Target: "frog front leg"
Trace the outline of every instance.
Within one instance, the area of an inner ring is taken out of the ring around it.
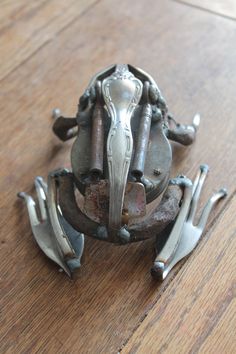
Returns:
[[[54,133],[60,140],[65,141],[77,136],[80,124],[87,124],[91,116],[96,98],[96,91],[94,86],[92,86],[86,90],[84,94],[79,99],[78,109],[77,113],[75,117],[64,117],[61,113],[60,109],[58,108],[53,109],[52,113],[52,117],[53,117],[55,121],[53,125],[52,129]]]
[[[52,112],[52,116],[55,120],[55,121],[52,128],[54,133],[60,140],[65,141],[66,141],[76,136],[78,132],[78,124],[76,118],[67,118],[61,115],[61,112],[59,108],[55,108]]]
[[[192,144],[195,139],[197,130],[199,126],[200,122],[200,116],[201,115],[197,114],[194,116],[192,124],[188,125],[182,124],[176,122],[172,115],[168,114],[167,117],[167,121],[168,119],[169,126],[166,130],[166,134],[167,138],[173,141],[175,141],[183,145],[188,145]]]

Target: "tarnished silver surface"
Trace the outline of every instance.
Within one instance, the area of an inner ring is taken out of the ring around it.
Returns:
[[[112,75],[103,81],[102,86],[103,96],[111,119],[111,123],[107,139],[107,156],[109,175],[109,227],[113,230],[118,230],[121,225],[121,220],[124,196],[125,190],[131,159],[133,147],[133,140],[130,123],[132,114],[138,103],[141,97],[142,91],[142,83],[129,72],[127,65],[117,65],[116,70]]]
[[[128,64],[118,64],[110,66],[94,75],[84,93],[79,100],[78,110],[75,117],[65,118],[59,109],[53,109],[54,122],[52,131],[63,141],[76,137],[71,152],[72,171],[61,169],[48,174],[48,185],[38,176],[35,182],[41,216],[40,221],[36,213],[34,199],[25,193],[18,194],[26,201],[33,234],[40,248],[69,275],[74,269],[79,267],[84,245],[84,234],[97,239],[118,244],[124,244],[143,240],[156,236],[157,256],[151,272],[154,277],[163,280],[175,264],[193,250],[204,230],[210,212],[218,200],[226,196],[226,190],[222,189],[210,198],[196,227],[193,221],[202,186],[208,170],[207,165],[202,165],[194,183],[183,175],[170,180],[172,153],[169,139],[185,145],[193,144],[200,121],[200,115],[196,114],[191,125],[179,124],[169,112],[164,98],[154,79],[147,72]]]

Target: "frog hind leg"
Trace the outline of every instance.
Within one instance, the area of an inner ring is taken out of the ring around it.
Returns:
[[[165,229],[166,233],[169,232],[166,242],[157,241],[156,248],[158,253],[151,271],[153,277],[159,280],[164,280],[171,270],[178,262],[191,253],[198,243],[206,226],[207,221],[212,210],[220,199],[224,198],[227,194],[227,189],[222,188],[211,196],[205,206],[199,219],[198,224],[194,222],[197,206],[208,171],[208,165],[201,165],[197,175],[193,183],[187,178],[183,176],[176,177],[172,182],[183,186],[184,192],[180,211],[175,221],[171,226],[169,230]]]

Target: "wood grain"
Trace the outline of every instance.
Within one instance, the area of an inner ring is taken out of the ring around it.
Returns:
[[[37,14],[27,18],[29,29],[23,26],[23,35],[35,42],[23,53],[16,35],[6,28],[1,49],[2,66],[0,103],[1,107],[1,137],[0,141],[1,195],[1,257],[2,263],[1,286],[1,300],[2,311],[0,331],[2,353],[116,353],[129,339],[153,306],[159,303],[169,288],[172,294],[182,290],[175,278],[180,268],[176,268],[162,285],[153,281],[149,273],[154,257],[153,240],[126,247],[118,247],[87,239],[83,265],[73,281],[68,280],[54,265],[43,256],[33,241],[25,207],[15,194],[21,189],[33,194],[33,180],[36,175],[47,176],[47,172],[62,166],[69,167],[70,142],[62,144],[51,133],[52,122],[50,114],[52,108],[59,106],[66,115],[73,115],[77,108],[78,99],[93,74],[100,69],[114,62],[130,62],[145,69],[153,75],[167,100],[170,110],[180,122],[189,122],[197,110],[201,112],[202,120],[197,139],[193,146],[186,149],[173,144],[174,156],[172,176],[181,173],[193,177],[200,163],[209,163],[211,170],[200,205],[201,208],[212,192],[222,185],[228,185],[230,200],[235,190],[236,153],[235,136],[235,119],[236,103],[235,99],[236,23],[173,1],[149,1],[148,7],[144,1],[137,1],[131,12],[126,0],[120,0],[118,7],[113,0],[103,0],[92,5],[77,18],[73,7],[67,10],[57,1],[58,22],[46,29],[51,18],[50,1],[43,5],[41,19],[36,20]],[[195,258],[204,266],[206,252],[215,255],[224,250],[224,243],[209,243],[209,237],[217,237],[214,229],[202,239],[199,247],[184,264],[181,269],[186,286],[191,288],[198,268]],[[6,12],[6,24],[11,22],[12,12],[17,13],[22,4],[22,12],[26,11],[25,2],[12,3],[13,7]],[[228,202],[227,200],[220,204],[213,214],[208,225],[209,231]],[[33,36],[39,27],[42,34],[49,33],[50,41],[42,42],[41,36]],[[222,324],[229,325],[230,318],[226,311],[222,316]],[[230,236],[230,224],[225,226],[225,235]],[[223,284],[229,279],[227,274],[223,273],[222,279]],[[216,337],[220,338],[220,329],[215,325]],[[17,60],[13,59],[15,51],[19,53]],[[203,344],[208,348],[212,343],[207,341]],[[79,7],[86,2],[77,2]],[[212,267],[215,260],[207,266]],[[49,10],[43,11],[45,5]],[[229,347],[233,343],[231,337]]]
[[[236,276],[235,272],[236,266],[235,254],[236,250],[236,222],[235,218],[236,200],[235,195],[228,208],[222,215],[216,226],[206,236],[208,240],[206,247],[199,246],[195,253],[195,257],[189,259],[187,268],[183,267],[160,299],[152,309],[126,345],[122,353],[199,353],[231,353],[235,353],[236,343],[235,331],[236,305],[235,293],[236,287]]]
[[[21,1],[1,2],[2,15],[0,15],[1,24],[0,29],[1,64],[0,67],[0,79],[6,76],[19,65],[45,45],[51,41],[65,28],[69,25],[88,9],[91,5],[95,3],[95,0],[66,1],[60,0],[47,0],[31,1],[23,0]]]

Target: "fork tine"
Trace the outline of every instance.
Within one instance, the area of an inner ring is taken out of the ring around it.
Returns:
[[[47,218],[46,200],[46,196],[45,183],[43,180],[43,178],[38,176],[39,177],[36,177],[34,182],[36,190],[39,203],[40,213],[41,211],[41,217],[42,221],[45,221]]]
[[[169,264],[175,253],[181,238],[182,230],[188,214],[189,208],[191,202],[192,192],[192,183],[189,179],[185,178],[180,178],[176,177],[175,181],[184,187],[184,193],[183,200],[181,208],[171,232],[164,246],[155,259],[154,266],[153,270],[157,273],[163,274],[166,266]]]
[[[198,225],[197,224],[198,229],[203,230],[205,227],[209,216],[212,210],[215,205],[220,199],[225,197],[227,196],[227,192],[226,188],[223,188],[218,191],[218,192],[213,194],[209,199],[204,208],[200,217]]]
[[[59,265],[66,273],[71,278],[71,272],[69,267],[63,258],[63,257],[54,240],[54,235],[50,223],[46,218],[42,224],[38,218],[36,211],[36,205],[34,199],[29,195],[24,192],[19,192],[18,196],[25,201],[28,211],[31,226],[34,238],[40,248],[46,255],[49,258]],[[39,179],[36,183],[36,190],[39,184]],[[37,191],[37,193],[41,193],[41,191]]]
[[[196,176],[193,183],[192,194],[193,196],[195,192],[199,182],[201,174],[201,172],[200,168],[199,168]]]
[[[209,169],[208,165],[204,164],[200,166],[200,170],[194,182],[193,193],[192,201],[191,202],[190,209],[188,217],[188,221],[189,220],[193,222],[196,212],[197,206],[200,196],[203,185]]]
[[[30,221],[30,222],[32,229],[36,226],[40,224],[36,211],[35,202],[33,198],[28,194],[24,192],[19,192],[18,195],[19,198],[24,199],[24,200],[26,204]]]
[[[40,176],[37,176],[36,178],[40,184],[44,192],[45,196],[47,196],[48,192],[48,186],[44,179]]]
[[[65,258],[66,257],[73,255],[75,255],[73,248],[69,239],[65,232],[65,231],[60,221],[58,213],[57,195],[58,191],[57,189],[56,180],[54,176],[54,172],[52,172],[52,173],[48,175],[48,196],[47,200],[49,216],[50,222],[57,241],[60,248]]]

